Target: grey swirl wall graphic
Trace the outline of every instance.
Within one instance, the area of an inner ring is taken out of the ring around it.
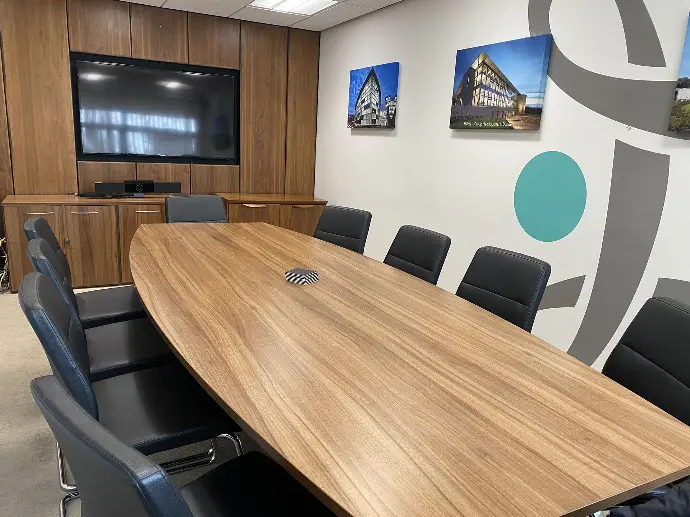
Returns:
[[[668,131],[668,116],[673,101],[676,81],[655,81],[623,79],[601,75],[582,68],[569,60],[558,48],[557,39],[554,39],[549,76],[563,91],[576,101],[593,111],[618,122],[653,133],[678,139],[689,139],[690,135],[682,133],[672,133]],[[616,3],[625,15],[620,17],[624,23],[629,62],[633,62],[650,56],[641,56],[638,49],[648,47],[652,49],[659,45],[658,36],[643,1],[622,0]],[[549,16],[552,0],[530,0],[528,11],[530,34],[535,35],[551,32]],[[655,62],[659,63],[664,56],[659,47],[658,54],[652,50],[643,51],[656,54]],[[647,27],[640,32],[633,32],[632,26]]]
[[[644,273],[656,238],[666,196],[670,159],[668,155],[650,152],[616,140],[608,211],[598,267],[590,300],[577,334],[569,350],[569,354],[590,365],[598,358],[615,333],[628,310]],[[573,63],[561,52],[555,38],[553,46],[549,76],[566,94],[587,108],[605,117],[642,130],[672,138],[690,138],[687,134],[668,132],[668,114],[673,100],[676,81],[653,81],[622,79],[594,73]],[[653,22],[643,0],[615,0],[623,23],[629,63],[654,67],[665,67],[665,60]],[[530,31],[533,35],[551,32],[549,18],[552,0],[530,0],[528,11]],[[547,292],[540,309],[571,306],[573,293],[555,283]],[[690,297],[690,286],[666,279],[657,286],[657,292],[684,292]],[[571,288],[579,278],[563,281],[572,283]]]
[[[559,308],[575,307],[579,299],[586,277],[585,275],[550,284],[546,289],[538,310],[543,310]]]
[[[628,58],[630,64],[652,67],[665,67],[666,63],[658,36],[652,20],[647,10],[643,0],[615,0],[621,17],[626,39]]]
[[[690,304],[690,282],[676,279],[664,278],[660,278],[657,283],[653,296],[656,297],[665,297],[672,298],[687,304]]]
[[[588,364],[592,364],[602,352],[614,334],[628,310],[648,262],[657,233],[665,200],[670,160],[669,156],[646,151],[616,140],[608,211],[599,263],[589,304],[578,332],[569,350],[570,355]]]

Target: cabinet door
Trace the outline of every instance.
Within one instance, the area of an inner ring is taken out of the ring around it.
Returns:
[[[252,222],[264,222],[278,226],[280,225],[280,205],[272,204],[228,204],[229,222],[233,223]]]
[[[119,210],[120,231],[119,244],[121,267],[122,283],[133,283],[133,280],[130,267],[129,254],[132,239],[138,227],[142,224],[150,224],[165,223],[165,210],[164,205],[120,205]]]
[[[64,207],[43,205],[24,205],[20,206],[4,206],[4,217],[6,230],[8,259],[12,292],[16,292],[25,275],[34,270],[27,256],[26,250],[28,242],[23,229],[25,221],[31,217],[40,216],[45,218],[55,233],[58,240],[62,245],[59,212]]]
[[[315,230],[324,208],[324,205],[281,205],[280,210],[280,226],[302,234],[313,236]]]
[[[72,272],[73,287],[89,287],[115,285],[120,283],[120,276],[118,252],[116,206],[85,206],[78,205],[64,207],[62,221],[64,240],[64,247]]]

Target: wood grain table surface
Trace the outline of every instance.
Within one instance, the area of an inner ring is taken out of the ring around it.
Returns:
[[[130,260],[135,283],[150,315],[183,362],[200,382],[261,445],[338,513],[359,516],[580,516],[609,506],[690,473],[690,428],[583,364],[536,337],[449,293],[386,265],[313,238],[262,223],[142,225],[131,244]],[[296,266],[318,270],[320,281],[310,287],[287,284],[283,274]]]

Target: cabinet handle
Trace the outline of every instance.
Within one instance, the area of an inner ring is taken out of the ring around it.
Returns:
[[[33,216],[37,216],[52,215],[55,213],[52,211],[50,212],[28,212],[24,215]]]
[[[269,206],[265,204],[243,204],[244,207],[253,208],[266,208]]]
[[[78,212],[72,211],[69,213],[77,215],[84,215],[97,214],[100,212],[94,211],[88,211]]]
[[[147,213],[161,213],[161,211],[159,210],[137,210],[136,213],[144,214]]]
[[[310,209],[315,207],[317,205],[293,205],[293,208],[306,209]]]

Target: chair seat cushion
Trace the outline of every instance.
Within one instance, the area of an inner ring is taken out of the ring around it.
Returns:
[[[85,332],[90,365],[90,379],[95,382],[111,377],[167,364],[177,360],[163,339],[148,318],[139,319],[119,322],[87,329]]]
[[[145,317],[146,313],[135,287],[131,286],[126,286],[89,291],[76,294],[79,316],[82,324],[85,329],[112,323]]]
[[[280,466],[259,452],[250,452],[229,461],[185,486],[180,491],[195,517],[224,517],[231,516],[274,517],[280,515],[318,516],[330,516],[334,515],[330,510],[304,488]]]
[[[98,405],[99,422],[124,442],[146,455],[176,448],[212,438],[224,433],[238,432],[240,428],[235,423],[196,382],[179,363],[113,377],[92,384]]]

